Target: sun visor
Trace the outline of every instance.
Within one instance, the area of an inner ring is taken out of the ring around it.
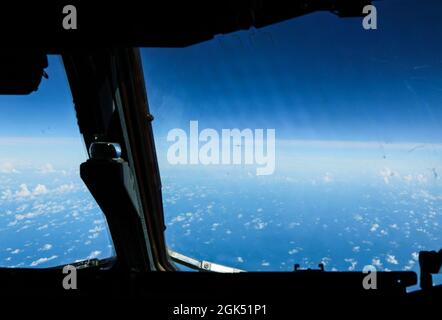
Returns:
[[[21,95],[29,94],[37,90],[40,84],[42,77],[47,75],[44,70],[48,65],[47,54],[42,50],[14,49],[3,49],[0,53],[0,94]]]

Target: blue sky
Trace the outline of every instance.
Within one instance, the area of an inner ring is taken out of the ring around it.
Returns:
[[[210,41],[183,49],[157,48],[142,49],[143,64],[151,112],[155,115],[154,127],[158,149],[169,145],[164,138],[170,129],[177,127],[188,130],[189,120],[198,120],[201,128],[275,128],[278,141],[299,140],[376,142],[382,150],[385,144],[406,143],[439,143],[442,129],[442,42],[442,28],[437,14],[442,8],[442,3],[435,0],[426,1],[427,7],[417,6],[417,1],[376,1],[378,12],[378,31],[363,30],[360,18],[341,19],[327,12],[316,13],[257,30],[251,30],[220,36]],[[78,132],[72,99],[60,57],[50,56],[48,69],[49,79],[43,79],[38,91],[28,96],[0,96],[0,161],[23,161],[29,158],[42,164],[50,160],[68,166],[76,166],[87,157]]]
[[[1,114],[0,121],[0,163],[2,167],[6,163],[16,166],[35,166],[40,167],[48,163],[54,164],[60,168],[70,169],[77,168],[80,163],[86,159],[87,154],[81,139],[76,120],[74,107],[66,75],[60,57],[56,56],[49,56],[49,66],[46,70],[50,79],[43,79],[38,90],[29,95],[19,96],[0,96],[0,110]]]
[[[173,127],[188,128],[188,120],[199,120],[203,127],[224,128],[276,128],[278,139],[351,140],[395,142],[408,141],[415,142],[438,141],[441,133],[442,99],[442,27],[438,14],[442,9],[442,2],[435,0],[425,0],[426,7],[418,6],[418,1],[389,0],[375,3],[378,9],[378,31],[363,30],[360,18],[342,19],[324,11],[257,30],[244,31],[217,37],[213,40],[183,49],[142,49],[142,55],[151,111],[155,115],[154,128],[161,137]],[[49,57],[49,80],[43,79],[39,91],[29,96],[0,96],[0,138],[17,137],[50,138],[78,137],[74,111],[65,73],[59,57]]]
[[[403,141],[438,141],[440,135],[442,90],[442,42],[442,27],[437,13],[442,9],[440,1],[426,1],[427,7],[416,7],[417,1],[393,1],[377,2],[379,30],[366,32],[362,27],[360,18],[340,19],[329,13],[316,13],[262,29],[245,31],[218,37],[211,41],[183,49],[143,49],[144,66],[151,111],[157,117],[153,127],[161,134],[174,127],[188,127],[188,120],[199,120],[203,127],[277,128],[277,137],[288,139],[350,140],[398,142]]]

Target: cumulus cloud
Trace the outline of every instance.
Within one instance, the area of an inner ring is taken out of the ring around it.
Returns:
[[[48,224],[45,224],[41,226],[36,229],[40,231],[41,230],[43,230],[48,228]]]
[[[55,191],[55,192],[60,193],[65,193],[73,191],[76,189],[76,185],[74,183],[70,183],[68,184],[63,184],[56,188]]]
[[[20,221],[26,219],[30,219],[34,218],[43,214],[44,213],[40,212],[34,211],[36,212],[31,212],[24,214],[19,214],[15,215],[15,219],[18,221]]]
[[[94,228],[89,230],[89,233],[99,233],[104,230],[105,230],[104,226],[100,225],[96,225]]]
[[[413,269],[414,265],[415,267],[416,261],[412,260],[409,260],[407,265],[404,266],[403,269],[404,270],[408,271],[409,270]]]
[[[370,230],[371,232],[375,232],[379,227],[379,224],[375,223],[374,223],[371,228]]]
[[[178,223],[183,221],[187,218],[182,214],[179,215],[173,218],[172,219],[170,223],[171,225],[178,222]]]
[[[27,184],[23,183],[21,184],[20,184],[18,189],[14,192],[9,189],[2,191],[2,194],[1,199],[10,201],[19,199],[28,198],[48,193],[49,191],[45,185],[41,184],[37,184],[37,185],[34,189],[30,190]]]
[[[213,223],[211,229],[212,231],[216,231],[217,229],[220,225],[220,223]]]
[[[42,174],[54,173],[55,171],[55,170],[52,164],[48,163],[46,163],[46,164],[39,168],[38,172]]]
[[[382,267],[382,264],[380,259],[376,258],[372,259],[372,265],[378,268]]]
[[[39,184],[34,188],[33,193],[35,195],[44,194],[48,192],[48,191],[45,185]]]
[[[384,169],[379,172],[379,173],[383,179],[386,184],[389,184],[391,178],[398,176],[398,173],[393,171],[392,170],[388,168],[384,168]]]
[[[253,227],[257,230],[262,230],[267,227],[268,223],[263,221],[261,218],[256,218],[251,221],[253,223]]]
[[[0,163],[0,172],[3,173],[19,173],[19,172],[16,168],[13,163],[9,162],[2,162],[4,163]]]
[[[244,259],[241,257],[237,257],[237,262],[242,263],[244,262]]]
[[[428,176],[424,174],[417,174],[414,176],[410,174],[403,176],[403,180],[408,183],[413,182],[415,181],[419,183],[424,184],[428,182]]]
[[[51,249],[52,249],[53,245],[52,247],[52,244],[45,244],[45,245],[37,250],[42,251],[47,251]]]
[[[24,184],[20,184],[19,188],[20,188],[19,190],[15,192],[15,196],[19,198],[23,197],[27,197],[31,195],[32,194],[29,190],[26,184],[22,183]]]
[[[354,271],[357,264],[357,261],[355,259],[351,258],[348,258],[344,259],[344,261],[350,263],[350,266],[348,267],[348,271]]]
[[[43,257],[38,259],[34,261],[29,265],[32,267],[34,267],[47,262],[55,259],[59,257],[56,255],[54,255],[50,257]]]
[[[417,252],[413,252],[412,254],[412,258],[416,261],[418,261],[419,255],[419,253]]]
[[[398,263],[398,261],[394,255],[391,255],[387,254],[386,257],[386,261],[391,264],[397,265]]]
[[[96,258],[101,255],[101,251],[97,250],[93,251],[92,251],[87,258],[88,259],[92,259]]]
[[[28,208],[30,206],[27,204],[23,204],[19,206],[18,206],[15,211],[18,213],[22,212]]]
[[[13,197],[13,192],[9,189],[7,189],[3,191],[2,192],[1,200],[11,200],[14,196]]]

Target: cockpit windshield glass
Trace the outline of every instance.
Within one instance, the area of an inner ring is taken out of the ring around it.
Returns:
[[[372,265],[378,270],[418,270],[418,252],[422,250],[440,250],[442,242],[442,21],[439,16],[442,9],[440,1],[390,0],[376,2],[376,28],[364,28],[363,18],[340,18],[328,12],[318,12],[259,29],[253,29],[217,36],[213,40],[183,48],[148,48],[141,50],[150,109],[155,119],[153,123],[162,182],[168,244],[171,249],[192,257],[251,271],[292,271],[295,263],[306,269],[324,263],[326,270],[362,270],[365,265]]]
[[[78,127],[71,92],[60,56],[49,56],[49,64],[46,70],[47,78],[43,78],[38,90],[28,95],[0,95],[0,267],[17,268],[45,268],[92,259],[108,258],[115,255],[112,242],[105,217],[81,179],[79,173],[79,165],[88,158]]]

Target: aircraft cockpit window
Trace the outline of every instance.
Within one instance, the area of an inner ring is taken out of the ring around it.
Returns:
[[[141,49],[150,110],[155,118],[153,125],[162,181],[168,245],[174,251],[197,259],[211,261],[239,269],[255,271],[291,271],[297,262],[303,268],[315,268],[322,262],[327,270],[361,270],[368,264],[380,270],[418,270],[418,252],[422,250],[438,250],[442,243],[442,58],[442,24],[436,13],[442,10],[440,1],[428,1],[425,6],[418,6],[416,1],[377,1],[377,30],[365,30],[362,18],[340,19],[327,12],[315,13],[267,27],[218,36],[206,42],[184,48],[151,48]]]
[[[49,65],[37,91],[27,95],[0,95],[0,267],[29,268],[46,268],[91,259],[109,258],[114,255],[113,245],[104,216],[79,176],[79,165],[88,158],[78,128],[72,98],[60,56],[49,56]]]

